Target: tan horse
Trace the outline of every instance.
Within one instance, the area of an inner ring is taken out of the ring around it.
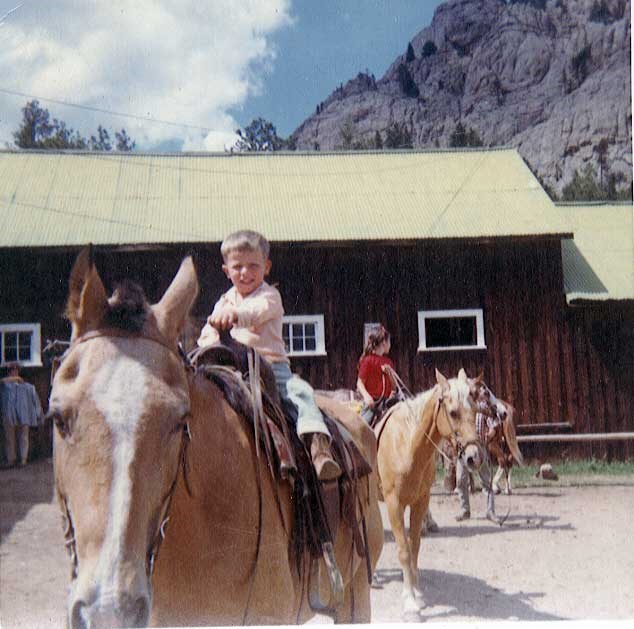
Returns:
[[[71,275],[67,312],[72,324],[72,343],[54,378],[49,413],[55,422],[54,459],[57,494],[67,525],[66,535],[73,571],[68,603],[68,616],[70,628],[159,625],[289,624],[304,621],[313,614],[307,603],[306,581],[300,579],[290,538],[294,513],[288,483],[280,483],[281,509],[276,504],[273,481],[265,466],[256,462],[254,440],[243,419],[237,416],[214,383],[187,370],[176,349],[176,339],[199,289],[192,259],[185,259],[168,290],[156,305],[148,305],[139,287],[121,288],[109,299],[86,250],[78,257]],[[342,522],[335,543],[336,558],[345,583],[344,602],[334,612],[336,622],[370,622],[370,593],[365,563],[352,548],[352,533]],[[383,541],[375,474],[358,482],[366,517],[372,568],[376,565]],[[376,465],[376,443],[373,435],[353,413],[344,411],[338,416],[354,435],[369,461]],[[306,568],[309,559],[304,552],[298,561]],[[331,411],[340,412],[340,407],[331,402]]]
[[[422,525],[428,511],[431,489],[435,476],[435,456],[438,444],[443,437],[452,442],[470,469],[478,469],[482,461],[482,455],[477,444],[473,403],[466,378],[447,379],[436,370],[437,385],[412,399],[395,405],[387,415],[384,424],[376,427],[380,432],[378,448],[378,468],[383,495],[398,551],[398,558],[403,571],[404,614],[417,613],[424,607],[423,595],[418,586],[418,558]],[[405,509],[410,506],[409,535],[405,532]]]

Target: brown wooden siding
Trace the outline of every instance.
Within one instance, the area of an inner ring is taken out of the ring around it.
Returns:
[[[414,393],[434,385],[436,368],[451,377],[463,366],[471,376],[482,371],[493,391],[517,407],[517,424],[570,422],[575,432],[634,431],[634,361],[632,357],[634,310],[633,304],[574,308],[567,307],[563,292],[560,246],[558,240],[530,243],[520,242],[477,244],[450,243],[331,246],[287,244],[272,246],[273,269],[269,281],[279,284],[287,314],[324,314],[327,357],[293,359],[292,366],[317,388],[354,388],[356,380],[356,364],[362,349],[364,322],[381,321],[393,333],[391,354],[404,381]],[[0,251],[0,322],[40,321],[43,338],[68,338],[69,326],[62,318],[69,274],[76,252]],[[156,250],[96,251],[96,263],[107,287],[126,277],[141,283],[151,301],[158,300],[173,277],[184,254],[193,253],[202,286],[189,331],[190,343],[221,293],[228,288],[217,245]],[[418,311],[422,310],[483,308],[487,350],[418,353]],[[634,457],[633,442],[615,443],[523,446],[528,455],[594,456],[620,459]],[[25,370],[25,377],[35,383],[44,401],[48,396],[48,368]],[[45,453],[47,440],[43,437],[41,451]]]

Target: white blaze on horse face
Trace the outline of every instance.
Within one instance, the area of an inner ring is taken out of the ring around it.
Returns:
[[[468,383],[461,380],[452,378],[449,382],[450,386],[450,394],[452,399],[457,401],[462,408],[467,411],[471,410],[472,407],[470,399],[470,389]]]
[[[151,374],[145,366],[124,355],[119,355],[115,360],[107,362],[97,372],[93,381],[92,396],[94,403],[110,428],[113,440],[112,449],[112,481],[107,528],[97,570],[98,574],[97,579],[102,586],[109,587],[116,591],[120,584],[116,583],[117,575],[116,567],[120,564],[121,554],[123,550],[123,534],[126,529],[130,515],[131,497],[131,468],[135,453],[135,433],[144,411],[144,401],[149,391]]]

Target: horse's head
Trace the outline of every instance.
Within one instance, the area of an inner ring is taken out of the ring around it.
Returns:
[[[72,325],[71,345],[54,377],[48,411],[55,424],[54,459],[57,494],[63,512],[73,571],[68,607],[70,627],[141,626],[148,623],[151,603],[151,563],[178,473],[189,409],[189,390],[186,372],[176,352],[178,335],[197,293],[198,285],[192,261],[187,257],[161,300],[155,305],[148,304],[141,289],[134,284],[123,285],[108,299],[102,282],[91,260],[90,249],[85,249],[78,257],[71,274],[67,313]]]
[[[483,461],[483,454],[479,445],[477,433],[475,427],[475,407],[468,382],[461,377],[448,379],[436,369],[436,375],[438,391],[437,400],[438,407],[436,424],[441,435],[451,443],[454,449],[470,470],[475,471],[479,468]]]
[[[459,373],[459,378],[468,382],[471,392],[472,397],[476,404],[477,409],[487,416],[504,421],[509,413],[509,405],[497,398],[484,381],[482,372],[475,378],[468,378],[463,368]]]

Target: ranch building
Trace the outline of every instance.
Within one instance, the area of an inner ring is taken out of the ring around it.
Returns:
[[[70,329],[63,317],[69,272],[79,249],[92,242],[99,271],[108,289],[125,277],[142,284],[150,301],[158,301],[186,254],[193,254],[201,289],[184,341],[191,346],[217,298],[230,286],[222,271],[219,244],[226,234],[243,227],[263,232],[271,242],[272,271],[269,281],[278,286],[286,307],[285,333],[293,369],[319,389],[355,388],[357,362],[368,331],[380,321],[392,332],[392,352],[398,373],[411,391],[419,392],[435,384],[435,368],[452,377],[463,366],[470,376],[482,372],[493,392],[515,405],[518,434],[634,432],[634,238],[632,205],[555,205],[515,149],[334,153],[172,154],[0,151],[0,323],[2,364],[19,359],[24,377],[35,384],[45,406],[48,395],[52,354],[44,351],[49,340],[68,340]],[[562,456],[631,459],[634,453],[633,441],[522,443],[525,456],[539,458]],[[36,438],[33,457],[50,454],[51,428],[47,425]]]

